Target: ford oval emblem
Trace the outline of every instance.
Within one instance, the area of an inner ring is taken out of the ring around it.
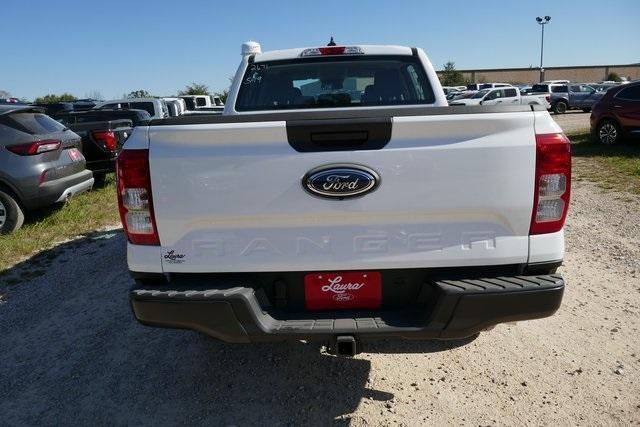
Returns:
[[[361,196],[373,190],[379,185],[380,179],[377,173],[369,168],[363,166],[350,164],[333,164],[319,167],[308,172],[303,179],[303,187],[309,192],[314,195],[322,197],[342,199],[352,197]]]

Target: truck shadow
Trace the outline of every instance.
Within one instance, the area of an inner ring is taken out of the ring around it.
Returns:
[[[91,234],[44,252],[0,274],[0,294],[6,294],[0,302],[0,406],[3,424],[170,424],[236,424],[240,425],[349,423],[348,415],[356,410],[363,400],[386,401],[394,398],[393,392],[370,387],[371,362],[363,358],[337,358],[320,353],[318,344],[292,343],[236,345],[222,343],[194,332],[148,328],[137,324],[130,312],[127,293],[131,280],[126,270],[124,238],[121,230]],[[378,354],[444,351],[451,348],[451,343],[415,342],[387,343],[379,341],[364,349]]]

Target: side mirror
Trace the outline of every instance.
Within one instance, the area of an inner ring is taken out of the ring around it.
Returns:
[[[482,105],[484,104],[484,101],[480,101],[479,104]]]

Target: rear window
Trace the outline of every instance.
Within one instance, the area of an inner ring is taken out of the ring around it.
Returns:
[[[535,93],[536,92],[549,92],[549,86],[545,84],[536,84],[534,85],[533,85],[530,91],[531,92]]]
[[[552,86],[551,89],[552,93],[567,93],[568,91],[568,86],[566,85],[562,85],[558,86]]]
[[[432,104],[435,99],[431,86],[418,59],[412,56],[361,56],[359,57],[326,57],[255,63],[249,65],[242,81],[236,104],[236,111],[302,109],[388,105]]]
[[[640,85],[636,85],[636,86],[629,87],[624,89],[619,92],[618,93],[616,97],[622,99],[624,99],[634,101],[640,101]]]
[[[6,123],[16,129],[31,134],[44,134],[56,132],[63,130],[65,126],[59,122],[42,113],[25,112],[23,113],[17,112],[9,115],[6,119]]]

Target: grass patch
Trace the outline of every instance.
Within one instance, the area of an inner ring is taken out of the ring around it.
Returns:
[[[634,140],[626,141],[610,146],[604,145],[592,139],[588,133],[569,135],[572,145],[572,155],[574,159],[574,169],[578,176],[597,182],[603,188],[640,194],[640,143]],[[593,161],[583,161],[588,159]]]
[[[25,223],[22,228],[10,235],[0,235],[0,273],[16,262],[37,252],[51,247],[54,243],[88,233],[105,226],[117,224],[119,220],[114,175],[110,173],[103,188],[99,188],[76,196],[63,206],[54,206],[26,214]]]

